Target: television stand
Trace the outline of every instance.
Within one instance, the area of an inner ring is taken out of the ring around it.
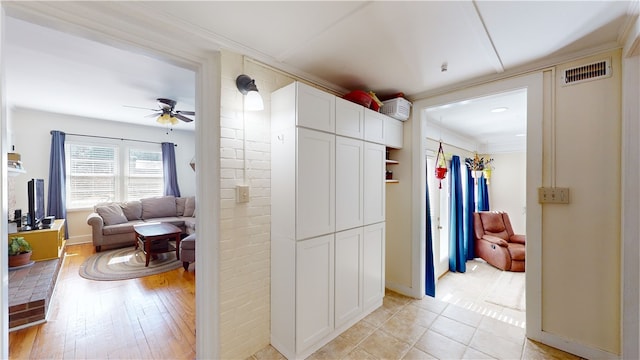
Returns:
[[[21,231],[8,234],[8,239],[15,237],[22,237],[29,242],[32,248],[32,253],[31,260],[39,261],[44,260],[56,259],[60,257],[63,251],[66,242],[64,229],[65,219],[56,219],[55,221],[49,229],[33,229],[29,231]]]

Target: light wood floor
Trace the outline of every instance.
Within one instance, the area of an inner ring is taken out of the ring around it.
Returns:
[[[90,244],[67,246],[67,252],[50,306],[48,321],[43,324],[11,332],[9,336],[9,355],[11,359],[184,359],[195,359],[195,276],[192,264],[188,273],[183,268],[157,275],[137,279],[118,281],[95,281],[84,279],[78,275],[79,266],[95,251]]]

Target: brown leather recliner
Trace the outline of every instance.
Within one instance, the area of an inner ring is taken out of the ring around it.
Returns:
[[[482,258],[490,264],[502,270],[518,272],[525,272],[525,248],[526,240],[525,235],[520,235],[514,234],[508,215],[502,212],[475,212],[473,215],[474,222],[475,250],[476,256]]]

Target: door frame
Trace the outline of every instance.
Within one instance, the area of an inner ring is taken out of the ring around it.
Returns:
[[[542,186],[542,160],[543,90],[544,86],[542,71],[530,74],[519,76],[471,87],[418,101],[413,104],[412,125],[412,162],[413,172],[412,185],[413,199],[420,199],[414,202],[412,211],[413,221],[413,245],[412,288],[414,297],[421,298],[425,292],[425,245],[426,225],[424,220],[426,216],[425,192],[426,172],[425,166],[426,152],[426,109],[432,107],[513,90],[527,88],[527,167],[526,202],[527,210],[526,231],[527,235],[526,302],[526,332],[528,337],[538,339],[542,338],[541,303],[541,277],[542,249],[541,245],[542,211],[541,205],[537,201],[537,188]]]
[[[219,255],[220,163],[220,109],[221,65],[220,52],[211,48],[211,44],[200,39],[186,40],[184,34],[176,34],[173,29],[164,28],[162,23],[149,18],[135,6],[113,7],[107,3],[95,3],[84,6],[66,3],[3,2],[0,9],[0,25],[4,24],[6,17],[15,17],[36,24],[67,32],[80,37],[89,37],[126,50],[151,54],[163,60],[196,71],[196,96],[195,107],[199,120],[195,124],[196,182],[196,196],[198,200],[198,217],[210,221],[199,221],[195,232],[207,235],[208,241],[199,242],[196,254],[195,270],[199,275],[196,279],[196,358],[219,358],[220,350],[219,309]],[[3,158],[1,167],[2,185],[0,197],[3,210],[0,219],[3,225],[7,223],[7,175],[6,154],[8,148],[6,94],[3,81],[0,88],[0,144]],[[0,254],[0,270],[3,278],[0,288],[0,296],[4,310],[0,316],[2,326],[0,335],[1,357],[8,358],[8,288],[7,247],[2,247]],[[7,237],[7,226],[0,226],[0,236]],[[5,41],[0,28],[0,49],[4,49]],[[6,79],[3,66],[0,70],[0,79]],[[112,11],[101,11],[103,6]],[[206,157],[207,161],[197,161]]]

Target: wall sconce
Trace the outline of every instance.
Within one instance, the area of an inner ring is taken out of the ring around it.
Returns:
[[[246,75],[242,74],[237,77],[236,82],[237,87],[240,92],[245,96],[246,94],[245,105],[246,110],[251,111],[259,111],[264,109],[264,106],[262,98],[258,91],[255,80]]]

